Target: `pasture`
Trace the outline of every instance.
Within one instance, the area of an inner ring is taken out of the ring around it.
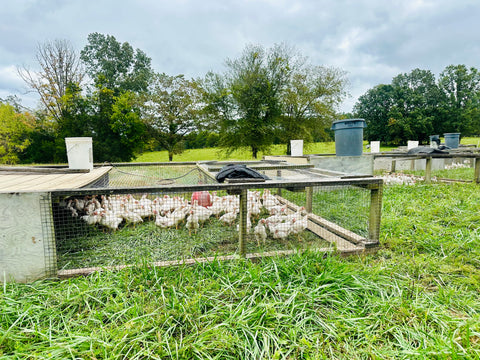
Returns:
[[[167,359],[480,359],[480,193],[477,185],[436,183],[428,185],[418,182],[414,185],[393,185],[384,188],[380,248],[375,254],[345,257],[307,252],[300,255],[262,259],[257,262],[239,260],[166,268],[152,268],[145,262],[121,271],[106,271],[67,280],[46,280],[28,284],[5,283],[0,290],[0,358],[5,359]]]

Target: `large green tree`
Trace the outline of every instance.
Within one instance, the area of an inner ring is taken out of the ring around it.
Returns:
[[[468,69],[463,65],[449,65],[440,75],[438,82],[430,71],[426,70],[414,69],[409,73],[401,74],[393,78],[392,83],[387,85],[378,85],[360,97],[354,107],[355,116],[365,118],[368,124],[365,132],[367,140],[378,140],[395,145],[404,144],[410,139],[416,139],[424,142],[428,140],[429,135],[447,132],[460,132],[465,135],[478,133],[480,128],[479,100],[480,76],[477,70],[473,68]]]
[[[380,141],[384,143],[391,143],[391,135],[388,130],[390,119],[390,114],[395,104],[393,95],[394,91],[393,86],[389,84],[380,84],[369,90],[364,94],[360,96],[353,109],[355,117],[364,118],[368,126],[364,130],[364,135],[367,140],[372,141]]]
[[[158,74],[153,77],[151,88],[145,100],[144,111],[145,119],[155,139],[160,145],[160,146],[168,151],[169,161],[173,161],[173,155],[183,152],[183,141],[188,134],[200,129],[203,111],[202,98],[202,89],[196,81],[186,79],[183,75],[171,76],[164,74]]]
[[[307,142],[320,138],[326,140],[330,136],[325,132],[331,125],[336,116],[336,111],[338,106],[346,95],[345,89],[347,82],[344,71],[330,67],[306,65],[298,68],[292,73],[289,83],[285,90],[282,100],[282,115],[279,120],[279,129],[278,136],[282,142],[287,143],[287,153],[290,153],[290,139],[302,139]]]
[[[88,74],[94,82],[96,88],[106,88],[114,91],[114,95],[117,96],[124,91],[131,91],[135,93],[139,93],[147,90],[153,70],[151,66],[151,59],[142,50],[138,49],[134,50],[128,42],[120,43],[114,36],[97,33],[92,33],[88,35],[88,43],[80,53],[80,58],[84,63]]]
[[[441,132],[459,132],[463,135],[475,135],[480,133],[480,73],[475,67],[468,68],[464,65],[449,65],[441,73],[438,81],[440,89],[444,98],[440,106],[442,113],[441,119],[442,123]]]
[[[217,113],[220,138],[220,145],[229,152],[242,147],[248,147],[251,151],[253,158],[257,158],[258,152],[267,150],[274,142],[275,132],[279,117],[282,115],[282,96],[288,84],[290,75],[292,71],[292,55],[286,47],[281,45],[276,45],[267,50],[260,46],[248,45],[239,58],[226,60],[227,71],[223,75],[211,74],[206,78],[206,88],[214,92],[209,95],[210,105]]]
[[[242,147],[249,148],[253,157],[257,158],[259,151],[268,151],[271,145],[277,141],[290,143],[289,139],[303,139],[310,142],[314,138],[326,138],[325,129],[329,128],[334,117],[336,109],[346,94],[345,88],[347,83],[344,72],[337,69],[311,65],[293,49],[281,44],[267,49],[257,45],[250,45],[246,47],[240,57],[226,60],[227,70],[222,74],[209,73],[203,82],[206,90],[206,104],[217,124],[220,145],[229,152]]]
[[[14,107],[7,103],[0,102],[0,164],[15,164],[19,162],[20,154],[27,148],[30,143],[29,137],[34,125],[34,117],[28,113],[22,113],[16,112]]]
[[[90,119],[83,124],[93,138],[94,161],[130,161],[142,147],[146,132],[146,128],[141,118],[139,98],[147,91],[153,72],[151,65],[151,59],[142,51],[138,49],[134,50],[128,42],[119,43],[114,36],[93,33],[88,35],[88,43],[80,53],[80,57],[84,63],[87,73],[93,81],[94,86],[90,90],[87,98],[90,105],[88,109]],[[74,104],[84,110],[84,107],[80,98],[76,98]]]

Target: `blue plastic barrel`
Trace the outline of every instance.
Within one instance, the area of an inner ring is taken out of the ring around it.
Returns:
[[[335,133],[335,148],[337,156],[361,156],[363,152],[363,130],[366,126],[366,123],[364,119],[345,119],[334,121],[331,128]]]
[[[445,143],[445,145],[452,149],[455,149],[459,147],[460,135],[460,133],[444,133]]]

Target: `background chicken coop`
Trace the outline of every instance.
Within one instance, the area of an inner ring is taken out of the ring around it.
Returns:
[[[37,227],[35,217],[21,236],[13,236],[11,243],[22,240],[29,253],[26,261],[19,260],[19,251],[12,248],[11,257],[31,268],[24,271],[33,279],[46,276],[63,277],[89,273],[100,269],[117,268],[145,263],[161,266],[240,257],[251,258],[287,254],[308,249],[314,251],[335,251],[346,254],[363,252],[376,246],[379,238],[382,180],[371,177],[344,178],[325,176],[308,165],[292,165],[282,162],[248,162],[248,166],[267,176],[267,180],[229,179],[224,183],[217,183],[215,176],[225,164],[218,162],[188,163],[109,164],[95,169],[100,175],[88,184],[76,189],[69,188],[35,193],[11,193],[2,195],[18,213],[17,230],[31,213],[38,212],[40,222]],[[7,273],[16,264],[7,264]],[[26,198],[31,204],[25,205]]]

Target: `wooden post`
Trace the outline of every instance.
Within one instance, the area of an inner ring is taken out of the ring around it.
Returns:
[[[391,164],[391,173],[395,173],[396,171],[396,160],[394,159],[392,159]]]
[[[246,256],[246,248],[247,226],[247,189],[242,189],[239,196],[240,203],[239,214],[239,254],[242,258]]]
[[[432,158],[433,157],[429,156],[427,158],[426,156],[425,174],[425,182],[426,184],[430,184],[431,182],[431,174],[432,162]]]
[[[312,213],[313,207],[313,187],[307,187],[305,188],[306,192],[306,202],[305,209],[308,213]]]
[[[381,184],[376,188],[371,189],[370,209],[369,226],[369,240],[375,242],[379,242],[380,224],[381,217],[382,197],[382,191],[383,185]]]
[[[480,158],[477,157],[473,160],[475,161],[474,170],[474,181],[477,185],[478,184],[480,183]]]
[[[282,196],[282,188],[278,188],[277,190],[277,194],[278,196]],[[281,170],[277,170],[277,177],[281,178],[282,174],[282,171]]]

